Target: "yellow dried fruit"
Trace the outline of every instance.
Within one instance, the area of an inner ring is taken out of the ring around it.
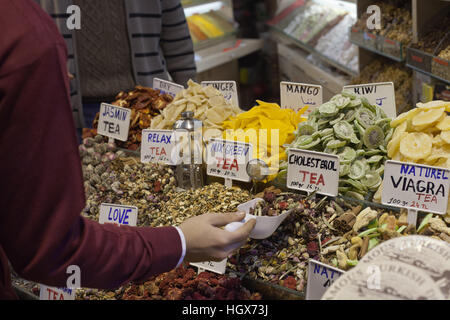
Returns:
[[[406,157],[415,161],[426,158],[431,154],[432,146],[432,139],[427,134],[414,132],[415,133],[408,133],[406,137],[401,140],[400,145],[400,151],[402,155]]]
[[[405,121],[412,118],[421,111],[419,108],[415,108],[405,113],[400,114],[396,119],[392,120],[390,124],[393,129]]]
[[[445,113],[445,108],[441,107],[443,108],[440,108],[424,110],[417,114],[412,120],[412,124],[413,126],[425,129],[426,127],[431,125],[440,119]]]
[[[448,115],[446,115],[436,126],[439,130],[444,131],[450,130],[450,116]]]
[[[446,130],[448,131],[442,131],[440,135],[442,139],[443,140],[448,144],[450,144],[450,130]]]

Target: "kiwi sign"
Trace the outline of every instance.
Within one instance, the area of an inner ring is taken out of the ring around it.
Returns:
[[[378,106],[384,110],[388,117],[393,118],[397,116],[396,108],[395,95],[395,91],[393,82],[385,82],[381,83],[375,83],[355,85],[344,86],[343,89],[345,90],[349,90],[355,94],[361,96],[365,97],[372,104]]]

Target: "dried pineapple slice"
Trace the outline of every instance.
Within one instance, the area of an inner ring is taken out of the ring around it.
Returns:
[[[398,116],[393,120],[391,121],[390,126],[393,128],[397,127],[399,125],[405,121],[412,118],[421,111],[419,108],[415,108],[405,113],[403,113]]]
[[[416,127],[423,128],[425,128],[439,120],[445,112],[445,108],[441,108],[425,110],[424,110],[417,114],[412,120],[412,125]]]
[[[433,139],[432,142],[433,146],[440,147],[446,144],[446,142],[442,139],[440,135],[436,135]]]
[[[400,132],[397,136],[393,137],[389,143],[388,142],[387,149],[388,153],[388,157],[392,158],[398,151],[400,146],[401,141],[409,134],[406,132]]]
[[[406,137],[401,140],[400,145],[400,151],[402,155],[414,161],[426,158],[431,154],[432,148],[432,139],[426,134],[413,132],[415,133],[408,133]]]
[[[444,131],[450,130],[450,116],[448,115],[446,115],[436,126],[439,130]]]
[[[440,100],[434,100],[436,101],[431,101],[426,103],[422,103],[420,102],[416,104],[417,107],[421,109],[425,109],[426,110],[443,108],[446,109],[449,107],[450,107],[450,102],[448,102]]]
[[[440,135],[443,140],[448,144],[450,144],[450,130],[446,130],[448,131],[442,131]]]

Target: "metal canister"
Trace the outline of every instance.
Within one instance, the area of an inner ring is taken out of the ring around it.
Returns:
[[[178,159],[176,169],[176,175],[179,187],[187,190],[200,188],[204,185],[203,174],[203,136],[203,125],[202,121],[193,118],[194,114],[192,111],[186,111],[181,114],[182,118],[174,123],[173,127],[177,143],[177,151]]]

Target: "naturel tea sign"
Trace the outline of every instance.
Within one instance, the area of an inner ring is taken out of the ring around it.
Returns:
[[[124,108],[109,104],[102,103],[100,108],[99,121],[97,130],[98,134],[122,141],[127,141],[128,137],[130,123],[131,113],[131,109]]]
[[[352,85],[344,86],[343,90],[348,90],[352,92],[357,95],[365,97],[369,102],[370,104],[378,106],[384,110],[388,117],[395,118],[397,114],[396,108],[395,95],[395,91],[393,82],[384,82],[382,83],[372,83],[368,84]]]
[[[42,300],[75,300],[75,290],[68,288],[62,288],[50,287],[45,285],[39,284],[40,290],[40,295],[39,299]]]
[[[310,114],[313,110],[322,105],[323,101],[323,93],[322,86],[318,85],[288,82],[280,82],[280,103],[282,108],[288,108],[294,110],[296,112],[305,107],[307,107],[306,115]]]
[[[175,97],[178,93],[184,89],[185,88],[181,85],[165,80],[160,79],[158,78],[154,78],[153,81],[153,89],[161,90],[159,91],[164,94],[168,94],[173,97]]]
[[[324,294],[327,289],[344,273],[344,271],[325,264],[313,259],[310,259],[308,265],[308,279],[306,293],[306,300],[320,300]]]
[[[389,160],[385,164],[382,198],[382,203],[386,205],[427,212],[442,214],[446,213],[449,195],[450,181],[450,170],[448,169],[417,164],[407,163]]]
[[[289,149],[288,154],[287,188],[311,192],[317,191],[317,193],[330,196],[337,196],[338,192],[339,179],[340,161],[338,156],[325,153],[296,149]]]

